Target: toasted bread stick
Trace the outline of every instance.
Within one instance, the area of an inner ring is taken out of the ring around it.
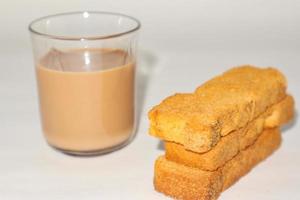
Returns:
[[[227,162],[224,166],[213,172],[205,171],[195,168],[190,167],[167,160],[163,155],[156,160],[155,166],[154,185],[156,190],[176,199],[187,200],[213,200],[217,199],[220,193],[232,185],[240,178],[249,172],[252,168],[271,154],[280,146],[281,140],[281,136],[278,128],[266,130],[260,135],[255,143],[239,153],[234,158]]]
[[[195,152],[202,153],[208,151],[217,144],[221,137],[226,135],[244,126],[251,121],[267,110],[267,108],[281,101],[286,95],[286,79],[278,70],[271,68],[264,69],[250,66],[243,66],[232,69],[200,86],[194,93],[182,94],[177,94],[167,98],[163,102],[156,106],[149,112],[150,124],[150,134],[165,140],[182,144],[185,148]]]

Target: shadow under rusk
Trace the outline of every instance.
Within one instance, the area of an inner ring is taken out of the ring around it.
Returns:
[[[164,142],[163,141],[159,141],[158,146],[157,144],[157,149],[160,150],[164,151],[165,150],[164,146]]]
[[[298,113],[296,109],[294,116],[295,117],[291,120],[293,121],[291,121],[287,124],[282,127],[281,130],[282,133],[285,134],[285,132],[294,127],[298,119]]]
[[[147,93],[149,83],[155,71],[156,67],[157,60],[156,56],[149,51],[143,50],[139,52],[139,54],[137,66],[136,77],[136,132],[138,132],[140,125],[141,117],[145,116],[141,116],[144,106],[146,93]]]

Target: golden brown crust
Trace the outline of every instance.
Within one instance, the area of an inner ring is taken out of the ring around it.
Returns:
[[[293,120],[295,109],[295,104],[294,99],[292,96],[288,95],[283,101],[273,106],[269,112],[266,114],[268,115],[264,123],[264,127],[271,128],[277,127],[279,125],[285,124],[289,122],[292,118]]]
[[[209,150],[219,141],[220,137],[225,135],[244,126],[266,110],[270,106],[280,101],[285,96],[286,84],[285,78],[280,72],[275,69],[271,68],[262,69],[250,66],[234,68],[215,78],[207,82],[200,87],[193,94],[176,94],[166,99],[160,104],[156,106],[149,112],[150,124],[150,134],[165,140],[175,142],[184,145],[186,149],[201,153]]]
[[[206,200],[211,200],[215,199],[219,196],[223,186],[221,178],[221,171],[209,172],[204,171],[193,168],[188,167],[169,161],[162,156],[156,160],[155,166],[155,170],[154,185],[156,190],[177,199],[188,200],[199,200],[197,199]]]
[[[224,165],[224,166],[213,172],[205,171],[195,168],[185,166],[168,160],[162,156],[158,158],[155,164],[154,186],[156,190],[177,199],[188,200],[212,200],[217,199],[220,193],[232,185],[240,178],[250,171],[255,165],[265,159],[277,149],[280,145],[281,137],[278,129],[270,129],[264,131],[254,144],[242,151],[231,160]]]
[[[256,119],[249,123],[244,127],[225,136],[221,138],[214,148],[207,152],[203,153],[196,153],[185,149],[184,146],[173,142],[165,142],[166,158],[169,160],[186,165],[191,167],[195,167],[204,170],[209,171],[213,171],[222,166],[229,160],[233,158],[239,151],[244,149],[253,144],[257,138],[262,132],[264,128],[272,128],[280,126],[287,122],[293,118],[294,104],[293,98],[291,96],[287,96],[282,101],[275,105],[269,108],[266,112],[261,115]]]
[[[259,137],[255,143],[239,153],[239,154],[227,163],[226,163],[222,169],[223,181],[223,191],[227,189],[237,181],[243,176],[249,172],[254,166],[265,159],[270,155],[277,149],[280,147],[281,141],[281,135],[279,129],[268,129],[263,132],[263,134]]]

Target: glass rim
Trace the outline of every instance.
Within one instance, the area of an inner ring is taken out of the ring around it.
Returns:
[[[115,12],[97,11],[76,11],[74,12],[67,12],[44,16],[36,19],[30,22],[28,26],[28,30],[32,33],[41,36],[51,39],[62,40],[73,40],[77,41],[86,40],[99,40],[115,38],[135,32],[139,30],[141,26],[141,24],[139,20],[131,16],[120,13]],[[88,13],[92,14],[105,15],[118,16],[126,18],[131,20],[135,22],[136,23],[135,27],[128,30],[121,32],[113,34],[102,35],[98,36],[82,36],[84,37],[76,36],[61,36],[53,34],[50,34],[44,33],[33,28],[34,24],[48,18],[50,18],[71,15],[78,14],[82,14],[84,13]]]

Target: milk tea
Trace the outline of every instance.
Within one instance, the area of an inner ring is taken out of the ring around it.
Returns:
[[[65,51],[58,51],[53,49],[44,56],[37,65],[36,68],[42,126],[43,131],[49,144],[56,148],[72,152],[89,152],[111,148],[123,143],[130,138],[134,130],[134,85],[135,63],[126,52],[119,49],[76,49]]]

